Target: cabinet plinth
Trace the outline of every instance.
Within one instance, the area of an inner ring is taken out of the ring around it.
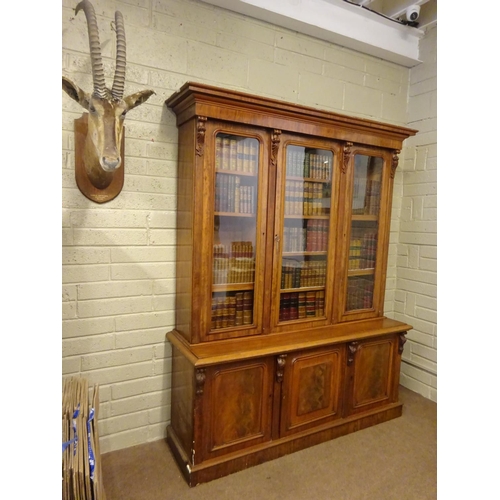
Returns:
[[[176,328],[166,336],[173,346],[172,391],[172,419],[167,431],[169,445],[189,485],[196,485],[401,415],[402,406],[398,401],[399,372],[405,333],[412,327],[383,316],[393,179],[403,140],[415,134],[415,130],[332,113],[196,83],[187,83],[165,103],[176,114],[179,133],[176,290]]]

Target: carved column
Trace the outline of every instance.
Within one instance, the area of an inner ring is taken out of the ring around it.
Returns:
[[[196,146],[196,154],[199,156],[203,156],[204,152],[205,141],[205,137],[206,125],[207,117],[199,116],[197,118],[197,123]]]

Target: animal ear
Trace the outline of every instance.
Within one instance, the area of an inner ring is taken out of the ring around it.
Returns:
[[[62,77],[62,88],[71,98],[77,102],[86,109],[88,109],[90,100],[88,94],[75,84],[69,79],[63,76]]]
[[[144,90],[135,93],[126,97],[124,100],[129,110],[135,108],[146,101],[152,95],[156,93],[152,90]]]

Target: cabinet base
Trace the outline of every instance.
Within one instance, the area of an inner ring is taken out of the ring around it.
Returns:
[[[288,437],[275,440],[253,447],[193,465],[181,445],[174,430],[171,426],[167,426],[167,441],[174,457],[189,486],[193,486],[213,480],[280,457],[351,433],[402,416],[402,403],[395,403],[372,411],[341,419]]]

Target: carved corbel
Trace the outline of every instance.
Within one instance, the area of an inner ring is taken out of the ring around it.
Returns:
[[[277,357],[277,364],[276,379],[279,384],[283,381],[285,364],[286,364],[286,359],[287,355],[286,354],[282,354]]]
[[[270,160],[271,164],[272,167],[276,167],[277,163],[277,156],[279,148],[280,142],[281,130],[279,130],[275,129],[272,134],[271,137],[271,156]]]
[[[204,385],[206,378],[206,369],[202,368],[198,368],[200,369],[196,369],[195,375],[196,391],[196,395],[203,395],[204,389]]]
[[[207,117],[202,116],[198,116],[197,126],[196,143],[196,154],[199,156],[203,156],[204,152],[205,140],[206,125]]]
[[[399,334],[399,346],[398,350],[399,354],[402,354],[404,349],[404,344],[405,344],[407,340],[406,337],[405,338],[407,332],[403,332]]]
[[[391,178],[394,178],[395,176],[396,170],[398,166],[399,160],[398,154],[399,155],[400,154],[400,150],[394,150],[393,153],[391,165]]]
[[[349,163],[351,156],[351,148],[354,144],[351,142],[346,142],[344,146],[343,156],[343,160],[341,168],[342,173],[346,173]]]
[[[347,345],[348,349],[347,365],[349,366],[353,363],[354,359],[354,356],[358,348],[359,344],[360,343],[356,341],[352,341]]]

